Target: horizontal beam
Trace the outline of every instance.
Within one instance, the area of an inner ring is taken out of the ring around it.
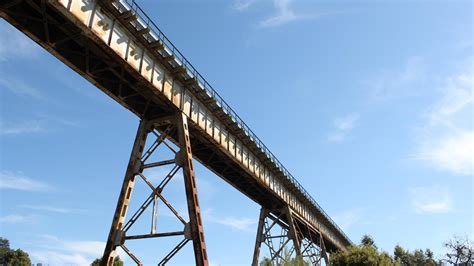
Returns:
[[[125,240],[140,239],[151,238],[166,237],[173,236],[184,235],[184,231],[176,231],[174,232],[159,233],[151,234],[135,235],[127,236],[126,235]]]

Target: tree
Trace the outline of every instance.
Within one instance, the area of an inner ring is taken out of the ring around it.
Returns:
[[[306,261],[301,257],[297,256],[292,258],[291,254],[288,249],[285,248],[283,252],[283,256],[281,265],[284,266],[308,266],[312,264],[308,261]],[[262,261],[260,262],[260,266],[270,266],[274,265],[272,261],[268,258],[264,257]]]
[[[284,254],[284,261],[283,266],[308,266],[311,264],[308,262],[304,261],[302,257],[298,256],[292,258],[291,254],[285,247]]]
[[[401,264],[402,265],[409,265],[410,263],[409,253],[403,249],[400,245],[397,244],[394,249],[394,260]]]
[[[429,249],[425,249],[424,253],[425,259],[424,264],[425,262],[425,265],[435,266],[437,265],[441,265],[441,263],[436,261],[434,258],[434,253]]]
[[[20,249],[14,250],[13,251],[10,247],[9,240],[4,238],[0,237],[0,265],[14,266],[19,265],[31,265],[31,262],[28,254]]]
[[[10,252],[10,248],[9,241],[8,239],[2,238],[0,236],[0,264],[2,265],[6,264],[5,258],[7,253]]]
[[[114,260],[114,262],[113,266],[123,266],[124,264],[124,263],[120,258],[119,256],[116,256]],[[91,266],[100,266],[100,264],[102,260],[103,259],[98,258],[94,260],[91,264]]]
[[[28,254],[20,249],[16,249],[18,250],[12,250],[6,254],[5,259],[6,265],[8,266],[27,265],[31,265],[31,261]]]
[[[260,266],[272,266],[272,263],[270,259],[265,257],[260,263]]]
[[[9,240],[4,238],[0,237],[0,250],[7,249],[9,250],[10,249]]]
[[[373,238],[369,235],[365,234],[362,238],[361,241],[361,245],[366,246],[371,246],[375,248],[376,250],[377,248],[377,247],[374,242]]]
[[[394,262],[391,256],[385,252],[379,252],[377,248],[373,239],[368,235],[364,235],[359,246],[351,246],[345,251],[339,251],[333,254],[330,259],[331,265],[339,266],[352,265],[369,266],[384,265],[388,266],[395,265],[399,265],[398,263]]]
[[[446,256],[445,262],[455,265],[461,265],[463,266],[474,265],[474,246],[472,242],[467,238],[454,237],[454,238],[445,243],[444,242],[444,247],[448,249],[448,251],[445,256]]]
[[[337,266],[353,265],[368,266],[387,265],[385,266],[397,265],[390,256],[390,255],[385,252],[380,252],[372,246],[361,245],[359,246],[350,246],[347,251],[343,252],[339,251],[333,254],[330,259],[332,265]]]
[[[417,265],[422,265],[435,266],[440,264],[434,259],[433,253],[429,248],[424,251],[420,249],[416,249],[412,254],[410,251],[403,249],[400,245],[396,245],[394,249],[394,260],[400,264],[404,266]]]

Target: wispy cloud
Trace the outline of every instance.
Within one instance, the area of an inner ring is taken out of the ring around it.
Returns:
[[[8,76],[3,74],[0,78],[0,88],[6,90],[7,90],[19,96],[26,97],[28,97],[40,100],[45,100],[46,98],[38,89],[34,87],[29,85],[18,79],[14,79],[9,77]]]
[[[375,76],[364,82],[364,85],[368,87],[372,100],[378,101],[409,96],[415,95],[419,94],[425,82],[426,72],[426,67],[423,58],[415,56],[408,59],[406,63],[398,69],[385,70],[375,74]]]
[[[264,20],[260,21],[259,26],[264,28],[267,27],[273,27],[280,26],[287,23],[299,20],[312,18],[313,16],[308,15],[298,14],[294,11],[291,5],[292,0],[274,0],[274,5],[276,12],[274,15]]]
[[[49,132],[54,131],[54,129],[60,126],[75,127],[79,127],[79,123],[75,121],[69,119],[65,119],[57,116],[53,116],[44,114],[39,114],[31,117],[33,119],[26,121],[20,121],[10,122],[12,121],[5,122],[0,119],[0,135],[17,135],[39,133],[45,133]]]
[[[411,189],[412,204],[416,212],[421,213],[442,213],[449,212],[452,207],[452,197],[450,192],[445,188],[438,186],[432,186],[430,187],[419,187]]]
[[[12,215],[1,216],[0,218],[0,222],[3,223],[17,223],[22,222],[26,220],[26,217],[22,215],[14,214],[10,214]]]
[[[416,156],[416,159],[421,160],[438,169],[449,171],[455,174],[462,175],[474,175],[474,131],[462,131],[443,137],[435,137],[431,139],[425,139]]]
[[[80,124],[76,121],[70,119],[66,119],[56,115],[47,114],[43,113],[41,113],[37,115],[40,120],[45,122],[47,121],[53,124],[60,125],[75,127],[80,127]]]
[[[232,217],[225,217],[214,221],[217,222],[217,223],[232,227],[239,230],[244,231],[253,230],[252,226],[256,224],[256,223],[255,219],[248,218],[242,217],[234,217],[230,216]]]
[[[39,121],[27,121],[19,123],[5,123],[1,121],[0,122],[0,135],[15,135],[22,134],[35,133],[39,133],[46,132],[46,130],[41,124]]]
[[[81,209],[67,208],[53,206],[43,205],[33,205],[23,204],[25,205],[21,205],[21,207],[32,210],[41,211],[53,212],[58,213],[65,214],[82,212],[86,211]]]
[[[20,172],[15,172],[2,170],[0,173],[0,189],[9,189],[29,191],[37,191],[42,192],[51,190],[53,188],[49,184],[39,181],[35,180],[24,175]]]
[[[66,240],[50,235],[43,235],[36,238],[37,248],[30,252],[31,256],[37,261],[41,261],[43,264],[58,265],[88,265],[96,258],[101,256],[106,243],[99,241],[86,241]],[[128,262],[128,258],[119,248],[119,256],[126,262]]]
[[[243,11],[247,9],[251,6],[257,1],[255,0],[236,0],[234,3],[233,8],[238,11]]]
[[[341,142],[345,140],[348,135],[357,125],[357,123],[360,117],[357,113],[352,113],[340,118],[335,119],[333,123],[334,124],[334,128],[332,132],[330,133],[328,137],[328,141],[333,142]]]
[[[355,208],[347,210],[337,213],[336,214],[332,216],[335,221],[343,230],[347,230],[348,229],[354,225],[361,222],[363,214],[364,214],[365,210],[365,208]]]
[[[39,55],[40,47],[22,33],[17,30],[10,25],[4,20],[0,20],[0,34],[3,38],[0,38],[0,61],[8,61],[9,59],[28,58],[33,58]]]
[[[474,134],[473,121],[474,99],[473,91],[474,87],[474,73],[469,72],[448,78],[445,86],[440,90],[443,92],[440,100],[431,107],[423,116],[425,120],[424,125],[419,131],[418,142],[418,147],[414,156],[415,159],[423,161],[437,169],[449,171],[455,174],[462,175],[474,175]]]
[[[29,253],[36,261],[40,261],[45,264],[50,265],[89,265],[96,258],[89,257],[82,254],[72,253],[64,253],[56,251],[46,250],[35,250]]]
[[[242,231],[248,231],[246,232],[254,231],[254,228],[253,228],[256,223],[255,219],[244,217],[237,217],[233,216],[223,217],[218,217],[213,214],[213,210],[211,209],[207,209],[207,210],[203,212],[203,219],[209,222],[223,225]]]
[[[300,13],[294,10],[294,0],[273,0],[272,2],[273,10],[274,10],[273,14],[264,19],[259,21],[257,25],[259,29],[260,28],[272,28],[284,25],[292,22],[304,20],[316,19],[325,16],[336,14],[345,13],[345,11],[316,12],[305,14]],[[240,12],[248,10],[258,2],[257,0],[235,0],[233,4],[232,8]]]

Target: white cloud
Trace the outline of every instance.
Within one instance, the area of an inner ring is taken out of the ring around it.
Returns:
[[[21,173],[9,171],[2,170],[0,173],[0,189],[11,189],[29,191],[48,191],[52,189],[52,188],[49,184],[39,181],[30,178],[25,176]]]
[[[256,223],[255,219],[248,218],[242,217],[226,217],[219,220],[215,220],[217,223],[232,227],[242,231],[253,230],[252,226],[256,224]]]
[[[340,118],[335,119],[333,123],[335,128],[332,133],[330,133],[328,137],[328,141],[333,142],[341,142],[345,140],[347,136],[357,125],[357,123],[360,117],[357,113],[352,113]]]
[[[103,251],[105,246],[105,242],[97,241],[73,241],[61,239],[55,236],[49,235],[42,235],[37,240],[37,244],[33,245],[39,247],[34,249],[29,254],[35,259],[33,260],[42,262],[43,264],[58,265],[90,265],[91,262],[97,258],[101,257]],[[126,264],[129,260],[128,256],[119,248],[119,255]]]
[[[7,90],[11,92],[20,96],[33,98],[41,100],[44,100],[45,98],[39,90],[27,84],[20,80],[16,79],[8,78],[7,75],[0,73],[2,76],[0,79],[0,88]]]
[[[66,119],[59,116],[42,113],[37,115],[39,119],[43,120],[44,121],[48,121],[52,123],[57,124],[74,127],[80,127],[80,125],[79,123],[75,121],[70,119]]]
[[[458,133],[453,133],[449,136],[443,137],[436,137],[433,139],[426,140],[418,152],[416,158],[424,161],[436,168],[449,171],[456,174],[463,175],[472,175],[474,167],[474,131],[463,131]]]
[[[64,214],[72,213],[83,212],[84,210],[69,208],[64,208],[51,206],[43,205],[30,205],[24,204],[26,205],[21,205],[21,207],[33,210],[42,211],[52,212]]]
[[[56,248],[61,250],[70,251],[87,255],[99,256],[102,252],[105,245],[104,242],[98,241],[73,241],[63,240],[55,236],[49,235],[44,235],[40,237],[48,244],[46,245],[52,248]]]
[[[246,10],[256,2],[256,0],[238,0],[234,2],[233,8],[238,11],[242,11]]]
[[[255,219],[244,217],[236,217],[232,216],[226,217],[218,217],[213,214],[213,210],[212,209],[208,209],[202,213],[203,219],[204,220],[208,222],[215,223],[227,226],[242,231],[254,231],[255,228],[253,228],[257,221]]]
[[[345,131],[349,131],[353,129],[355,125],[359,118],[359,115],[357,114],[350,114],[340,119],[336,119],[334,123],[335,127],[339,130]]]
[[[0,34],[3,38],[0,38],[0,61],[8,61],[9,59],[28,58],[33,58],[39,55],[40,48],[35,43],[19,31],[5,21],[0,19]]]
[[[0,135],[11,135],[9,136],[24,134],[41,133],[45,133],[53,131],[60,126],[75,127],[79,127],[78,123],[74,121],[44,114],[37,114],[38,119],[33,120],[17,122],[5,122],[0,120]]]
[[[259,25],[261,27],[274,27],[278,26],[294,21],[304,19],[311,18],[311,16],[296,14],[292,8],[290,4],[291,4],[292,0],[274,0],[274,5],[276,10],[276,14],[260,22]]]
[[[447,78],[444,87],[440,89],[443,93],[441,98],[430,110],[428,114],[429,122],[431,126],[445,125],[451,127],[457,127],[453,120],[458,115],[462,115],[463,111],[471,115],[473,110],[474,96],[473,92],[474,88],[474,72],[471,73],[465,73]],[[467,122],[472,127],[473,120]]]
[[[39,250],[40,251],[34,251],[30,252],[31,257],[35,259],[34,260],[42,262],[43,264],[52,265],[90,265],[95,258],[87,258],[86,256],[79,254],[65,254],[60,252]]]
[[[293,7],[293,0],[273,0],[273,5],[275,12],[274,14],[260,21],[257,26],[260,28],[268,28],[281,26],[294,21],[314,19],[324,16],[335,14],[342,13],[341,11],[333,12],[323,12],[308,14],[301,14],[295,11]],[[257,0],[235,0],[232,8],[240,12],[248,10],[250,7],[254,6]]]
[[[438,186],[434,186],[430,187],[419,187],[411,189],[412,199],[412,204],[415,209],[418,213],[442,213],[449,212],[452,207],[452,198],[450,192],[445,188]]]
[[[341,227],[341,229],[346,230],[353,226],[354,225],[361,222],[363,214],[365,210],[364,208],[353,208],[355,209],[350,209],[336,214],[332,216],[337,225]]]
[[[424,116],[425,120],[424,127],[419,130],[418,142],[418,146],[414,156],[415,160],[420,160],[438,169],[448,171],[460,175],[474,175],[474,131],[473,127],[474,101],[473,88],[474,90],[474,73],[469,74],[463,74],[448,78],[445,87],[441,88],[442,96],[439,101],[432,106]]]
[[[378,101],[409,96],[420,94],[419,93],[425,82],[426,72],[426,68],[424,60],[420,57],[410,57],[407,61],[400,69],[394,69],[377,73],[375,76],[364,82],[369,89],[370,93],[372,99]]]
[[[0,218],[0,222],[5,223],[16,223],[25,221],[27,219],[24,216],[16,214],[10,214],[12,215],[1,216]]]
[[[20,123],[4,123],[0,120],[0,135],[16,135],[20,134],[39,133],[46,132],[46,130],[41,124],[39,121],[28,121]]]

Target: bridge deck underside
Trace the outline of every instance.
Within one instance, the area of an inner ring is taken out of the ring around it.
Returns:
[[[148,83],[106,45],[96,41],[89,35],[76,23],[63,15],[45,1],[27,0],[21,1],[6,1],[0,0],[0,15],[13,25],[78,73],[126,108],[141,118],[152,119],[176,113],[180,111],[160,93],[155,93]],[[268,189],[260,183],[216,145],[203,134],[202,129],[191,121],[190,128],[193,157],[240,191],[259,204],[269,209],[280,209],[286,204]],[[339,249],[335,244],[325,238],[326,248],[330,253]],[[171,140],[177,142],[177,135],[170,135]],[[308,236],[311,232],[302,232]],[[319,235],[314,235],[312,239],[316,239]],[[301,219],[296,221],[304,223]]]

